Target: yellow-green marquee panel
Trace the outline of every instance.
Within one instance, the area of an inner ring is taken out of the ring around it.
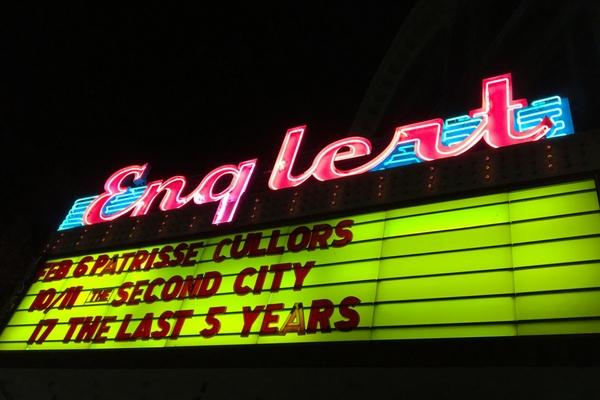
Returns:
[[[319,342],[592,333],[600,333],[600,209],[594,180],[583,180],[414,206],[261,230],[260,247],[266,249],[275,234],[280,236],[277,244],[285,248],[284,253],[232,259],[229,242],[235,234],[189,241],[185,244],[202,242],[192,265],[74,277],[72,267],[65,279],[34,282],[0,335],[0,350],[91,349]],[[160,298],[163,290],[181,290],[174,282],[168,289],[162,281],[201,277],[209,272],[219,274],[220,286],[208,297],[177,296],[169,301]],[[326,223],[334,229],[326,248],[290,251],[286,243],[296,227],[310,228]],[[97,338],[93,328],[85,340],[75,340],[82,327],[70,322],[107,318],[104,332]],[[88,255],[90,265],[103,254],[123,260],[123,254],[181,244],[176,242]],[[335,225],[349,218],[352,240],[339,248],[330,245],[340,237]],[[137,281],[139,304],[112,305],[120,295],[130,296]],[[67,308],[59,306],[73,287],[81,286],[81,292]],[[150,304],[142,301],[150,281],[160,279],[151,291],[158,299]],[[109,290],[109,301],[93,303],[91,299],[99,289]],[[30,337],[39,338],[48,325],[54,325],[43,342],[28,344]],[[203,337],[200,333],[211,328],[218,319],[219,330],[212,337]],[[55,259],[48,262],[72,261],[76,265],[85,255]],[[213,255],[220,245],[225,260],[216,262]],[[174,313],[181,316],[179,333],[173,330],[178,321]],[[169,331],[153,339],[152,332]],[[74,331],[70,340],[64,340],[69,330]],[[126,339],[136,331],[137,340]],[[44,311],[44,295],[50,308]],[[260,333],[265,327],[275,334]],[[235,292],[246,286],[248,293]],[[116,337],[119,330],[127,337]],[[244,240],[249,232],[239,234]]]

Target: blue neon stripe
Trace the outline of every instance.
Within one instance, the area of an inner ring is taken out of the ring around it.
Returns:
[[[129,188],[126,192],[111,199],[105,206],[103,210],[103,214],[110,215],[120,211],[126,208],[134,202],[140,198],[146,188],[145,186],[140,186],[142,187]]]
[[[477,127],[481,123],[481,118],[472,118],[467,115],[445,119],[442,131],[442,145],[451,146],[456,143],[460,142],[467,138]]]
[[[417,157],[414,151],[414,143],[408,143],[404,144],[400,144],[393,153],[380,164],[371,171],[377,171],[408,165],[422,162],[422,160]]]
[[[574,129],[571,115],[569,102],[567,98],[562,98],[557,96],[550,97],[534,101],[527,107],[516,111],[515,126],[517,130],[522,131],[534,127],[540,123],[545,116],[549,117],[552,121],[554,125],[546,135],[547,138],[551,138],[569,135],[574,133]]]
[[[568,99],[557,96],[553,96],[533,101],[527,108],[516,110],[515,117],[515,130],[522,131],[534,127],[540,123],[544,116],[548,116],[552,121],[554,125],[546,135],[547,139],[573,134],[574,130]],[[450,146],[467,138],[477,127],[482,118],[472,118],[467,115],[463,115],[444,120],[441,141],[443,145]],[[378,171],[421,162],[414,152],[414,144],[410,143],[399,144],[395,151],[379,165],[371,170]]]
[[[128,188],[126,192],[120,195],[113,197],[104,207],[102,213],[105,215],[110,215],[120,211],[126,208],[140,198],[145,190],[147,186],[138,186],[140,187]],[[67,215],[65,219],[58,228],[59,231],[73,228],[83,226],[83,214],[87,208],[97,196],[91,196],[76,200]]]

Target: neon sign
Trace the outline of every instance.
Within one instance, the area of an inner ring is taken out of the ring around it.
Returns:
[[[241,197],[245,191],[257,161],[257,159],[242,162],[238,165],[225,165],[217,168],[210,172],[192,192],[186,196],[181,195],[187,184],[185,177],[181,176],[176,176],[164,181],[159,180],[149,183],[140,197],[119,211],[108,214],[103,211],[111,199],[126,193],[129,188],[123,185],[127,179],[133,177],[134,181],[143,179],[147,169],[147,164],[141,166],[135,165],[124,168],[111,175],[105,184],[105,192],[93,200],[83,214],[84,224],[89,225],[101,222],[108,222],[128,213],[132,216],[141,216],[147,214],[160,192],[165,192],[159,207],[163,211],[178,209],[192,200],[197,204],[218,202],[218,207],[213,220],[213,225],[231,221],[238,205]],[[228,186],[215,194],[215,186],[225,176],[230,176],[231,180]]]
[[[387,146],[378,154],[358,166],[348,169],[341,168],[338,162],[370,156],[372,152],[371,142],[365,137],[353,136],[338,140],[324,147],[316,156],[309,168],[302,172],[294,172],[294,165],[299,153],[306,126],[293,127],[287,131],[267,184],[272,191],[299,186],[312,177],[320,181],[327,181],[410,164],[458,156],[468,151],[482,141],[495,148],[525,143],[574,133],[568,99],[556,96],[534,101],[528,106],[526,99],[513,99],[511,74],[483,79],[481,107],[473,110],[467,115],[442,120],[438,118],[397,127]],[[257,160],[253,159],[234,165],[224,165],[209,172],[198,186],[185,195],[187,182],[184,176],[175,176],[165,180],[157,180],[142,186],[147,170],[147,164],[129,166],[119,170],[109,177],[104,187],[105,191],[98,196],[82,198],[76,201],[59,230],[111,221],[128,214],[133,217],[146,215],[158,203],[158,208],[163,211],[178,209],[191,202],[196,204],[219,203],[212,224],[231,222],[254,171]],[[216,193],[215,188],[222,184],[222,179],[231,179],[226,188]],[[162,199],[158,202],[158,198],[162,193]],[[127,184],[133,180],[134,185]]]

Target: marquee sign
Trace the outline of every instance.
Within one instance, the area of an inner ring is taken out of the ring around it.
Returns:
[[[217,345],[496,336],[600,332],[600,209],[595,181],[584,180],[375,212],[207,238],[52,259],[40,266],[35,280],[0,336],[0,350],[93,349],[133,347],[205,346]]]
[[[467,115],[444,120],[434,119],[397,127],[387,146],[378,154],[354,168],[343,168],[343,161],[351,159],[362,160],[373,152],[371,142],[365,137],[353,136],[338,140],[324,147],[315,157],[309,168],[304,171],[296,171],[295,162],[301,151],[301,145],[306,126],[295,127],[287,131],[267,184],[271,190],[279,190],[299,186],[311,179],[326,181],[404,165],[416,162],[424,162],[461,155],[480,142],[496,148],[526,143],[573,133],[568,99],[556,96],[534,101],[529,107],[525,99],[513,100],[511,74],[483,79],[481,107],[473,110]],[[147,164],[130,166],[120,169],[108,178],[102,194],[77,200],[58,230],[116,220],[126,215],[134,217],[145,215],[155,207],[163,211],[178,209],[192,203],[197,204],[218,203],[212,224],[231,222],[252,178],[257,162],[255,158],[238,163],[221,166],[208,173],[197,187],[190,189],[185,176],[175,176],[165,180],[157,180],[146,184]]]

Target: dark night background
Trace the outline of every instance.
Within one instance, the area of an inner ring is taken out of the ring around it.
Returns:
[[[286,129],[303,123],[310,126],[304,149],[316,148],[355,132],[385,142],[395,126],[436,117],[445,118],[459,115],[479,106],[481,78],[512,71],[516,98],[535,99],[557,94],[570,98],[576,132],[597,129],[600,106],[600,8],[597,2],[441,1],[358,3],[337,2],[311,6],[295,2],[267,6],[255,2],[238,5],[209,6],[199,3],[193,9],[146,5],[129,8],[99,9],[89,6],[27,8],[2,14],[0,28],[0,118],[3,195],[0,238],[0,298],[5,298],[23,281],[23,272],[39,254],[44,242],[60,223],[76,198],[99,193],[106,178],[117,169],[130,164],[148,162],[152,164],[151,180],[177,175],[200,176],[217,166],[259,157],[259,175],[272,165]],[[590,397],[584,386],[592,381],[591,372],[528,370],[514,383],[546,382],[546,392],[569,396],[546,381],[546,374],[583,389],[578,395]],[[422,369],[402,372],[415,392],[429,385]],[[514,371],[494,370],[504,380],[512,379]],[[9,386],[26,379],[13,370]],[[482,384],[491,389],[500,384],[482,378]],[[209,384],[210,398],[219,398],[217,389]],[[457,382],[438,392],[449,396]],[[0,387],[0,396],[9,399],[9,389]],[[463,372],[451,370],[459,382]],[[266,392],[253,398],[271,398]],[[368,372],[375,381],[378,373]],[[355,393],[370,394],[362,388]]]

